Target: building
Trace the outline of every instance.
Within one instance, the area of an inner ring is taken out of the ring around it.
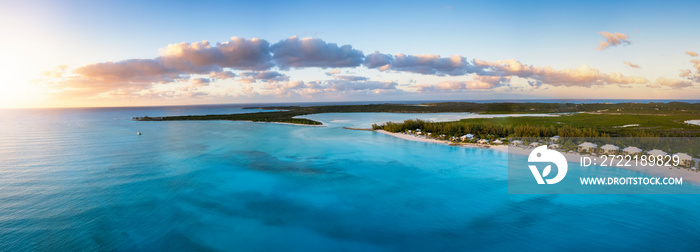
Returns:
[[[529,144],[529,146],[533,147],[537,147],[541,144],[538,142],[533,142]]]
[[[479,144],[488,144],[489,142],[490,141],[485,139],[481,139],[476,142]]]
[[[679,164],[680,166],[689,167],[693,166],[692,160],[692,156],[689,155],[685,153],[675,153],[677,154],[673,154],[673,156],[678,156],[680,160]]]
[[[492,144],[497,145],[503,144],[503,142],[501,140],[497,139],[493,141]]]
[[[512,140],[514,141],[510,141],[510,145],[513,146],[518,146],[523,144],[523,142],[519,140]]]
[[[647,154],[648,154],[656,156],[663,156],[667,155],[667,153],[661,150],[657,149],[653,149],[653,150],[647,152]]]
[[[578,151],[581,152],[585,151],[588,152],[594,152],[597,147],[597,145],[590,142],[585,142],[579,145],[578,146]]]
[[[628,147],[627,147],[622,150],[623,154],[628,155],[636,155],[641,153],[642,151],[642,150],[636,147],[630,146]]]
[[[472,140],[474,137],[474,135],[472,134],[467,134],[460,137],[461,142],[462,141]]]
[[[606,144],[602,146],[601,146],[600,150],[602,154],[615,154],[620,148],[617,146],[610,144]]]
[[[560,146],[557,144],[551,144],[547,146],[549,147],[547,148],[552,149],[558,149]]]
[[[559,140],[559,136],[552,136],[554,137],[550,137],[550,141],[554,142],[558,142]]]

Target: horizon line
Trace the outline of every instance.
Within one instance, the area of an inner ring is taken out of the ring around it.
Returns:
[[[244,105],[287,104],[321,104],[336,103],[331,105],[360,105],[358,104],[346,104],[349,103],[381,104],[392,103],[390,104],[413,103],[417,104],[424,103],[435,103],[458,102],[485,102],[492,101],[502,103],[516,103],[519,101],[542,101],[544,103],[558,103],[556,102],[545,102],[543,101],[559,101],[559,103],[577,103],[574,101],[643,101],[648,102],[663,101],[659,103],[681,102],[690,103],[700,103],[700,99],[559,99],[555,98],[539,99],[532,99],[524,98],[522,99],[483,99],[461,100],[384,100],[334,101],[284,102],[241,103],[213,103],[187,104],[132,106],[74,106],[36,107],[0,107],[0,110],[42,109],[99,109],[122,108],[149,108],[172,107],[186,107],[209,106]]]

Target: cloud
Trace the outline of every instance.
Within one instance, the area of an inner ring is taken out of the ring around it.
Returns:
[[[338,46],[336,43],[327,43],[321,39],[313,38],[306,38],[300,39],[295,36],[288,39],[283,40],[271,46],[271,50],[273,54],[273,61],[282,69],[287,69],[291,67],[299,68],[308,67],[319,67],[323,68],[338,67],[355,67],[361,65],[365,56],[361,51],[354,49],[349,45]]]
[[[667,87],[676,88],[682,88],[691,86],[694,84],[691,82],[677,79],[673,79],[661,77],[660,77],[656,79],[656,84]]]
[[[191,79],[191,83],[192,82],[194,86],[200,87],[204,86],[208,86],[211,81],[209,78],[195,78]]]
[[[627,65],[634,68],[642,68],[639,65],[632,63],[628,61],[626,61],[622,62],[626,65]]]
[[[197,72],[198,68],[208,69],[231,68],[245,70],[265,70],[272,67],[269,43],[264,40],[255,38],[251,39],[232,37],[230,41],[219,43],[215,46],[211,46],[208,41],[189,43],[170,44],[165,48],[160,50],[163,61],[166,65],[175,67],[181,71],[190,73]]]
[[[321,84],[325,89],[329,89],[333,91],[347,91],[366,90],[389,89],[396,89],[398,84],[396,82],[386,81],[359,81],[337,80],[328,80],[330,81],[325,81]]]
[[[236,77],[238,76],[234,73],[230,71],[222,71],[218,72],[214,71],[209,73],[209,77],[215,79],[223,80],[227,79],[231,79]]]
[[[431,75],[444,76],[444,75],[457,76],[464,75],[478,71],[466,58],[459,55],[455,55],[448,58],[443,58],[438,55],[432,55],[428,54],[422,55],[408,55],[399,53],[394,56],[377,52],[367,56],[365,60],[365,65],[369,68],[376,68],[381,71],[385,71],[389,70],[415,73],[427,75]]]
[[[466,58],[458,55],[451,56],[450,58],[442,58],[438,55],[414,55],[396,54],[391,65],[391,70],[412,72],[416,73],[432,75],[449,75],[454,76],[465,75],[467,72],[466,68],[469,64],[466,60]]]
[[[611,47],[617,46],[622,44],[627,45],[631,44],[631,41],[629,40],[627,35],[620,33],[600,32],[599,32],[605,39],[606,37],[606,41],[600,41],[600,45],[597,50],[603,50],[608,48]]]
[[[549,67],[537,67],[530,65],[525,65],[518,61],[513,59],[490,62],[479,60],[474,61],[477,66],[484,67],[484,71],[489,75],[498,76],[515,76],[528,79],[533,79],[540,82],[554,86],[580,86],[589,87],[595,85],[620,84],[645,84],[649,82],[646,78],[634,76],[626,76],[619,73],[603,73],[596,69],[583,64],[576,69],[570,68],[559,70]]]
[[[696,52],[691,51],[687,51],[684,53],[692,57],[697,57],[698,55],[698,53]]]
[[[219,80],[240,77],[239,81],[246,83],[289,84],[289,76],[280,72],[291,68],[336,68],[325,73],[329,76],[333,76],[333,80],[308,82],[303,83],[305,93],[335,91],[340,92],[390,90],[397,88],[384,82],[371,81],[366,76],[340,75],[342,67],[364,67],[381,71],[392,71],[434,76],[472,76],[471,80],[438,81],[433,85],[403,84],[416,87],[419,91],[428,91],[472,89],[490,89],[508,84],[513,76],[524,78],[533,89],[543,85],[562,86],[586,86],[616,84],[621,85],[650,83],[645,78],[614,73],[603,73],[596,69],[583,65],[577,68],[557,69],[527,65],[513,59],[496,61],[470,60],[460,54],[447,57],[431,54],[412,55],[399,53],[394,55],[377,52],[367,55],[349,45],[339,45],[314,38],[303,38],[293,37],[271,44],[262,39],[233,37],[227,42],[212,44],[207,41],[171,44],[160,50],[160,56],[148,59],[129,59],[120,61],[89,64],[70,70],[65,65],[44,74],[45,78],[54,78],[49,82],[56,92],[69,92],[88,96],[102,94],[144,94],[155,85],[160,85],[159,89],[167,89],[166,84],[190,81],[194,84],[203,85]],[[628,43],[625,35],[613,33],[609,43]],[[681,77],[697,79],[700,71],[689,71]],[[700,68],[700,63],[694,63],[695,68]],[[293,88],[280,86],[285,90]],[[629,66],[637,66],[626,61]]]
[[[366,67],[371,69],[376,68],[377,68],[381,71],[385,71],[389,69],[391,64],[393,60],[393,56],[388,54],[383,54],[375,51],[375,52],[367,56],[364,63]]]
[[[462,81],[442,81],[435,85],[417,85],[417,92],[446,91],[458,91],[462,90],[485,89],[491,89],[495,87],[500,85],[504,85],[509,83],[511,78],[508,76],[481,76],[474,74],[472,80]]]
[[[84,90],[86,94],[92,92],[103,93],[111,90],[137,92],[141,90],[151,88],[153,84],[170,83],[189,79],[189,75],[207,75],[213,79],[230,79],[236,77],[236,73],[224,69],[247,70],[255,72],[247,72],[243,81],[248,82],[259,80],[264,82],[285,81],[289,78],[277,72],[264,71],[276,66],[281,68],[296,67],[348,67],[361,65],[364,58],[362,52],[348,45],[338,46],[333,43],[327,43],[319,39],[293,37],[271,46],[266,40],[254,38],[250,39],[233,37],[228,41],[214,45],[207,41],[171,44],[160,50],[160,56],[152,59],[131,59],[114,62],[106,62],[90,64],[74,69],[70,77],[65,77],[65,68],[54,70],[46,76],[62,80],[52,82],[61,90]]]
[[[326,75],[331,76],[338,74],[342,73],[341,72],[339,69],[335,69],[331,70],[327,72],[326,71]]]
[[[246,39],[233,37],[229,41],[212,46],[209,42],[183,43],[169,45],[160,51],[161,56],[151,59],[130,59],[114,62],[110,61],[85,65],[74,69],[69,77],[62,74],[59,81],[52,81],[56,89],[73,93],[89,94],[96,95],[102,93],[114,91],[113,94],[123,94],[139,92],[150,88],[155,84],[171,83],[189,79],[191,74],[206,74],[213,78],[224,79],[235,77],[234,73],[222,69],[229,68],[246,70],[265,69],[272,67],[269,45],[266,41],[259,39]]]
[[[47,71],[42,72],[42,77],[49,78],[61,78],[67,73],[67,69],[70,67],[67,65],[59,65]]]
[[[534,89],[538,89],[539,87],[543,85],[544,84],[540,81],[536,80],[537,81],[527,81],[528,85],[532,87]]]
[[[334,75],[333,78],[350,81],[363,81],[368,80],[368,78],[363,76],[345,75]]]
[[[690,70],[682,70],[678,76],[693,82],[700,83],[700,60],[694,59],[695,60],[691,60],[694,69]]]
[[[435,55],[409,55],[399,54],[393,56],[376,52],[365,57],[365,65],[369,68],[376,68],[382,71],[398,71],[440,76],[461,76],[471,74],[479,76],[490,76],[505,77],[516,76],[532,80],[533,88],[546,84],[557,86],[587,86],[613,84],[642,84],[650,82],[646,78],[631,76],[625,76],[619,73],[602,73],[598,70],[585,65],[572,69],[557,70],[550,67],[537,67],[523,64],[514,59],[491,62],[476,59],[469,61],[464,57],[457,55],[446,58]],[[470,82],[466,80],[465,85]],[[475,85],[482,87],[486,85]]]
[[[307,96],[325,94],[355,94],[359,93],[370,94],[382,93],[390,91],[396,91],[397,83],[393,82],[367,81],[351,81],[335,79],[336,80],[327,80],[323,81],[319,80],[306,82],[300,81],[293,81],[285,83],[275,84],[267,84],[263,87],[266,92],[262,95]]]
[[[132,59],[116,62],[108,62],[92,64],[77,68],[72,72],[83,77],[87,80],[105,83],[143,83],[147,84],[154,83],[162,83],[171,82],[179,78],[181,73],[176,69],[165,66],[162,61],[151,59]]]
[[[281,73],[274,71],[253,71],[249,72],[244,72],[240,75],[245,78],[239,80],[246,83],[250,83],[258,81],[265,82],[275,82],[288,81],[289,77]]]

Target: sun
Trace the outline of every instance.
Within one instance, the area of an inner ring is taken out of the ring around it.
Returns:
[[[26,64],[16,62],[22,58],[18,53],[7,50],[0,50],[0,54],[4,56],[0,60],[0,69],[4,70],[2,75],[0,75],[0,108],[10,108],[33,107],[40,106],[40,102],[45,99],[43,93],[47,93],[35,81],[42,76],[33,70],[21,66]]]

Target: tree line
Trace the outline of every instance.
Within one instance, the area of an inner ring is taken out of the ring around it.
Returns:
[[[467,122],[463,121],[449,122],[433,122],[417,119],[411,119],[400,123],[390,122],[381,125],[373,124],[372,128],[376,130],[380,129],[392,132],[404,132],[419,129],[425,132],[430,132],[433,134],[459,137],[468,134],[473,134],[481,138],[520,137],[549,137],[553,136],[568,137],[602,137],[607,135],[591,128],[576,128],[566,125],[558,126],[526,125],[500,124],[495,124],[487,122]]]

